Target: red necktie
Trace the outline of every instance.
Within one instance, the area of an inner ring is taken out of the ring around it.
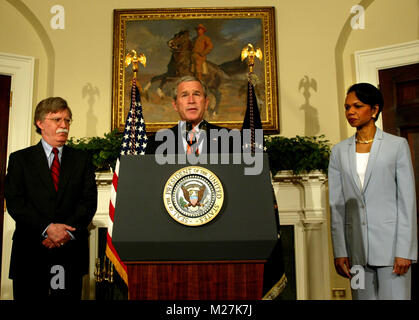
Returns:
[[[196,137],[196,131],[194,127],[189,133],[189,138],[187,141],[188,145],[187,146],[187,154],[191,154],[194,153],[197,155],[199,155],[199,151],[198,144]]]
[[[60,173],[60,165],[58,155],[58,149],[54,147],[52,151],[54,154],[54,158],[51,167],[51,173],[54,184],[56,191],[58,190],[59,177]]]

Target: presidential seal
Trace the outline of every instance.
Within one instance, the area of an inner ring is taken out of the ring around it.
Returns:
[[[197,166],[189,166],[176,171],[168,180],[165,185],[163,193],[163,199],[166,209],[171,217],[179,223],[189,226],[199,226],[207,223],[215,218],[220,211],[224,200],[224,191],[221,183],[217,176],[212,172],[205,168]]]

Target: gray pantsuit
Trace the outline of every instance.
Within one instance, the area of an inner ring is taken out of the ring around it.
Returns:
[[[405,277],[393,277],[391,273],[395,257],[399,257],[416,261],[418,252],[417,243],[417,227],[415,187],[409,147],[407,141],[403,138],[388,134],[377,128],[368,161],[363,189],[356,171],[356,149],[355,136],[350,137],[333,147],[329,165],[329,195],[331,214],[331,227],[334,257],[348,257],[351,265],[382,267],[387,267],[391,268],[386,277],[377,277],[366,271],[366,278],[375,277],[375,281],[365,281],[372,286],[363,293],[355,293],[354,298],[366,299],[399,297],[388,293],[387,279],[394,280],[401,289],[394,289],[401,292],[406,285],[410,293],[410,274]],[[381,275],[383,270],[376,272]],[[399,296],[409,298],[403,294]]]

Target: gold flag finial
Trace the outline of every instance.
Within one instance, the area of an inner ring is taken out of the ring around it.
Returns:
[[[263,59],[263,55],[261,50],[260,48],[256,48],[255,50],[254,46],[250,43],[248,43],[248,45],[244,48],[243,49],[241,53],[241,59],[242,61],[248,58],[249,73],[253,73],[253,69],[255,64],[255,57],[261,60]]]
[[[137,52],[134,50],[132,50],[126,55],[125,60],[125,66],[128,67],[131,63],[132,61],[132,69],[134,74],[134,78],[138,77],[137,76],[138,68],[138,64],[141,63],[145,68],[146,64],[146,58],[144,54],[142,53],[141,53],[137,55]]]

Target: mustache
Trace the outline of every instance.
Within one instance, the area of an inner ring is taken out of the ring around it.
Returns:
[[[58,134],[61,133],[67,133],[68,135],[69,131],[69,130],[64,128],[60,128],[56,130],[57,135]]]

